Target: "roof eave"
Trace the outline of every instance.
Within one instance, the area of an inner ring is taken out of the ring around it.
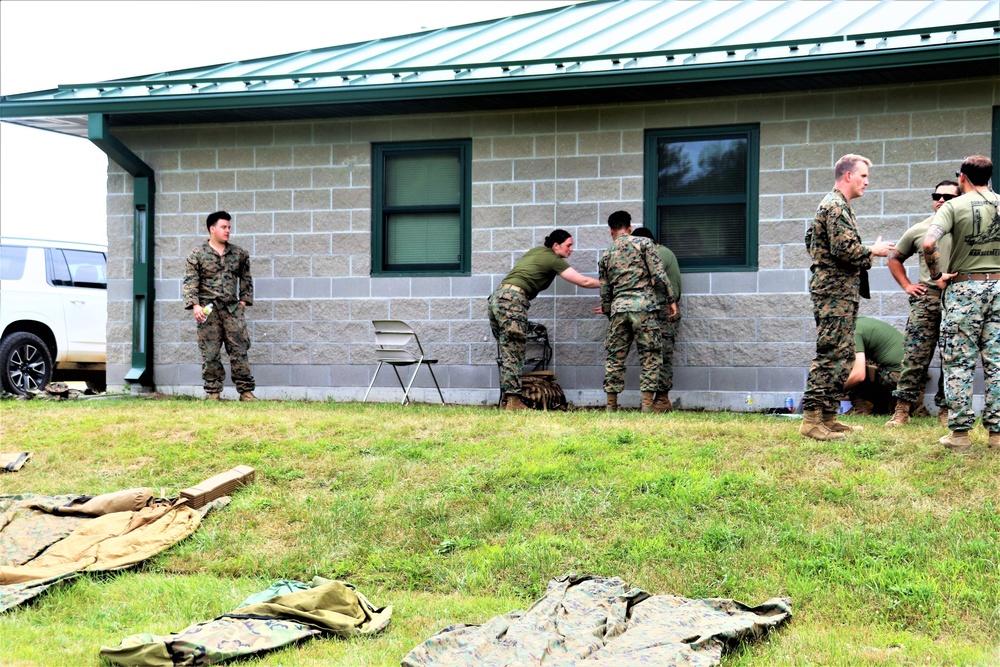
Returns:
[[[227,110],[348,104],[373,104],[430,99],[459,99],[473,96],[583,90],[611,90],[618,88],[664,85],[679,86],[753,79],[867,72],[889,68],[908,68],[990,62],[996,74],[1000,74],[1000,60],[997,55],[1000,39],[977,43],[904,49],[877,53],[818,55],[792,60],[776,60],[729,62],[704,65],[670,65],[633,71],[620,70],[600,72],[528,76],[485,80],[398,84],[305,90],[199,94],[157,98],[27,101],[0,99],[0,119],[7,120],[92,114],[148,114],[152,116],[182,112],[217,112],[223,121]]]

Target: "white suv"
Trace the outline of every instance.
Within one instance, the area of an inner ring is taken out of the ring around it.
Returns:
[[[91,389],[102,391],[106,388],[106,348],[107,292],[106,246],[4,237],[0,239],[0,380],[5,391],[19,394],[42,389],[52,380],[84,380]]]

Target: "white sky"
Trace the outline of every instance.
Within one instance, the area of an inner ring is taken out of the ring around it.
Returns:
[[[185,1],[72,2],[4,0],[0,3],[0,95],[47,90],[61,84],[100,81],[306,50],[537,11],[563,5],[570,1],[489,0],[409,1],[380,0],[195,2]],[[105,243],[107,156],[87,140],[0,122],[0,231],[3,235]]]

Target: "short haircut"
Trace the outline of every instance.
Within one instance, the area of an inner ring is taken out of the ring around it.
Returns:
[[[219,220],[231,221],[232,219],[231,215],[225,211],[218,211],[212,213],[208,215],[206,225],[207,229],[211,229]]]
[[[960,191],[959,184],[953,180],[947,179],[942,181],[935,185],[934,190],[935,192],[939,188],[943,186],[948,186],[953,187]]]
[[[611,230],[619,230],[631,226],[631,215],[625,211],[619,210],[611,214],[608,219],[608,225]]]
[[[993,173],[993,162],[988,158],[981,155],[975,155],[965,158],[959,172],[965,174],[969,181],[975,186],[983,186],[987,185]]]
[[[633,229],[632,236],[646,238],[655,241],[655,239],[650,229],[645,226]]]
[[[544,246],[551,249],[556,244],[561,244],[572,237],[570,233],[562,229],[556,229],[547,236],[544,241]]]
[[[840,158],[835,165],[835,180],[838,181],[842,179],[846,173],[853,172],[856,168],[857,164],[863,162],[868,166],[872,166],[872,161],[866,157],[854,154],[847,154]]]

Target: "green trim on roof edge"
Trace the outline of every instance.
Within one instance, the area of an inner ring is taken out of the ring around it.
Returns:
[[[818,55],[803,60],[785,61],[749,61],[625,71],[543,75],[474,81],[455,81],[311,90],[199,94],[162,98],[75,100],[36,102],[20,102],[7,98],[0,102],[0,118],[27,118],[39,116],[66,116],[93,113],[113,114],[120,113],[155,114],[167,112],[248,109],[404,101],[408,99],[426,99],[461,98],[482,95],[605,89],[642,86],[695,84],[724,81],[869,71],[891,68],[983,62],[992,64],[996,74],[1000,74],[1000,61],[997,57],[998,41],[991,40],[983,43],[914,48],[882,53]]]

